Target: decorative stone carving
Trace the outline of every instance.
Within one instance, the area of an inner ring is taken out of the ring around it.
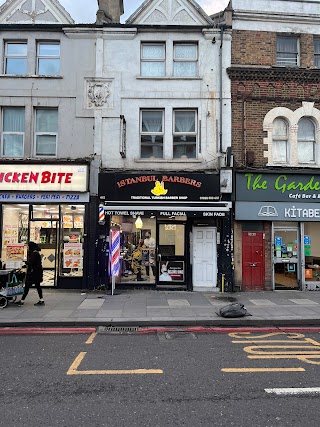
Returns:
[[[93,80],[95,81],[87,81],[87,104],[88,108],[108,108],[112,107],[111,102],[111,81],[99,81]]]

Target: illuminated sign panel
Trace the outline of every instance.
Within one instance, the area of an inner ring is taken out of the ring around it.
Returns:
[[[86,192],[88,185],[88,167],[85,165],[38,165],[16,164],[13,165],[5,164],[0,166],[0,191],[23,191],[64,192]]]

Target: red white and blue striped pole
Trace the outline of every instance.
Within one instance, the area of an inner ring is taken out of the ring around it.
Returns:
[[[104,225],[105,223],[105,214],[103,205],[99,205],[99,224]]]
[[[119,276],[120,272],[120,231],[118,230],[111,230],[110,235],[110,244],[111,242],[110,249],[111,268],[112,284],[112,295],[114,294],[115,284],[115,277]]]

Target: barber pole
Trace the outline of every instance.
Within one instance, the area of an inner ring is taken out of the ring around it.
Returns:
[[[110,271],[112,279],[112,295],[114,294],[115,284],[115,277],[119,276],[120,272],[120,231],[118,230],[111,230],[110,235],[110,262],[111,260],[110,267]]]
[[[105,215],[104,208],[103,206],[99,206],[99,224],[104,225],[105,223]]]

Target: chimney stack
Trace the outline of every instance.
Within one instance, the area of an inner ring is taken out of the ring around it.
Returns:
[[[96,17],[96,24],[115,23],[120,23],[120,16],[124,14],[124,9],[123,0],[98,0],[98,11]]]

